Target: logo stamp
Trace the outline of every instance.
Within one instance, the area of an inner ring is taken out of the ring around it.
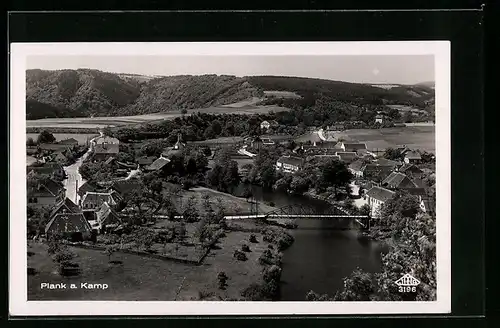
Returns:
[[[403,293],[416,292],[416,288],[420,283],[420,281],[411,275],[410,274],[406,274],[403,276],[394,283],[399,286],[398,292]]]

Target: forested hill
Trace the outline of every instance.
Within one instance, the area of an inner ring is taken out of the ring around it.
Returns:
[[[185,109],[205,108],[238,102],[253,97],[259,97],[265,100],[261,104],[276,104],[293,108],[304,108],[327,102],[343,102],[374,105],[397,104],[413,106],[423,109],[430,104],[434,96],[434,90],[424,85],[400,86],[386,89],[368,85],[326,80],[294,77],[261,76],[243,77],[210,75],[186,76],[152,77],[128,74],[117,74],[88,69],[49,71],[35,69],[26,71],[27,119],[36,119],[48,117],[119,116],[174,111]],[[301,96],[301,98],[287,99],[280,97],[265,97],[264,92],[269,90],[276,91],[290,91]]]
[[[35,119],[49,117],[106,116],[131,115],[199,108],[221,105],[237,102],[252,97],[262,96],[262,92],[248,83],[246,79],[232,76],[221,76],[213,75],[160,77],[149,79],[111,73],[88,69],[49,71],[35,69],[26,71],[27,119]]]

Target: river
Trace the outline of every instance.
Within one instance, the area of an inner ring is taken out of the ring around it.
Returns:
[[[283,269],[280,300],[285,301],[304,301],[308,291],[313,290],[318,293],[333,295],[343,288],[343,278],[349,275],[358,267],[369,272],[377,272],[380,268],[380,251],[378,243],[358,238],[358,230],[339,230],[332,221],[324,220],[304,219],[297,221],[298,229],[291,230],[295,240],[292,246],[284,252],[283,261]],[[302,204],[322,210],[331,206],[326,202],[304,196],[295,196],[277,192],[265,191],[260,187],[252,186],[253,194],[256,200],[267,202],[274,202],[276,207],[294,204]]]

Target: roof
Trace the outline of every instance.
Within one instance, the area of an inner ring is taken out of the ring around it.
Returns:
[[[427,192],[426,192],[425,188],[416,187],[414,188],[405,188],[405,192],[406,190],[409,194],[417,196],[427,196]]]
[[[105,143],[110,144],[119,144],[119,140],[117,138],[106,136],[98,136],[100,137],[97,137],[92,141],[96,144],[101,144]]]
[[[399,171],[404,173],[407,172],[418,173],[422,173],[423,171],[419,168],[413,164],[405,163],[399,168]]]
[[[50,230],[54,230],[58,232],[64,232],[68,233],[79,232],[91,232],[92,229],[82,213],[61,213],[54,216],[45,227],[46,234]]]
[[[376,159],[375,163],[386,166],[390,166],[394,167],[401,164],[401,162],[391,160],[384,158],[380,158]]]
[[[417,152],[415,151],[408,151],[407,153],[406,151],[405,158],[412,159],[421,159],[421,155]]]
[[[51,143],[41,143],[43,144],[39,144],[38,147],[43,150],[49,150],[53,151],[58,150],[64,150],[69,148],[69,146],[65,144]]]
[[[285,164],[287,164],[300,167],[303,163],[303,158],[296,157],[290,156],[282,156],[276,161]]]
[[[58,142],[58,144],[70,145],[73,144],[78,144],[78,140],[77,140],[73,138],[67,138],[69,139],[65,139]]]
[[[392,171],[394,167],[391,165],[386,165],[375,163],[368,163],[370,164],[366,164],[364,171],[367,172],[383,172]]]
[[[270,123],[269,124],[273,126],[273,125],[276,126],[274,125],[279,125],[279,123],[275,120],[267,120],[269,121],[264,121],[260,124]]]
[[[387,186],[394,189],[399,188],[415,188],[418,186],[408,178],[405,174],[398,172],[392,172],[391,174],[382,181],[382,185]]]
[[[362,160],[358,159],[349,164],[349,168],[355,171],[362,171],[362,170],[365,166],[366,165]]]
[[[367,191],[366,195],[370,197],[378,200],[384,202],[390,199],[394,196],[395,192],[392,191],[384,188],[375,186],[371,188],[371,189]]]
[[[357,158],[357,154],[354,152],[338,152],[335,154],[341,157],[339,158],[343,161],[352,161],[356,159]]]
[[[343,143],[344,146],[346,150],[348,149],[357,150],[362,149],[366,149],[366,144],[364,143]]]
[[[159,170],[163,168],[169,163],[171,162],[170,159],[162,157],[161,157],[156,160],[150,165],[145,169],[150,170]]]
[[[332,159],[341,160],[341,157],[337,155],[327,154],[319,154],[317,155],[312,155],[313,158],[327,158]]]
[[[58,196],[60,193],[64,188],[62,185],[55,181],[51,179],[47,179],[42,183],[38,184],[38,186],[28,188],[27,193],[29,197],[43,197]]]
[[[65,211],[71,213],[76,213],[81,212],[81,209],[72,201],[68,198],[66,196],[66,198],[62,200],[53,207],[50,213],[50,218],[51,218],[58,212],[62,209],[63,209],[67,210]]]
[[[156,157],[154,156],[151,156],[147,157],[142,157],[138,158],[137,162],[141,165],[149,165],[153,163],[156,159]]]
[[[115,181],[110,187],[110,189],[114,190],[123,196],[129,193],[134,190],[142,187],[141,183],[137,180],[130,179],[128,180]]]
[[[106,221],[111,222],[112,222],[116,220],[122,221],[121,220],[119,216],[107,202],[104,202],[96,213],[96,217],[98,222],[102,223]]]
[[[83,196],[82,201],[82,205],[90,201],[95,203],[102,202],[106,202],[112,205],[113,205],[117,204],[121,199],[121,195],[120,197],[118,193],[111,191],[113,192],[88,192]]]
[[[118,154],[119,152],[119,145],[117,144],[98,144],[94,146],[93,150],[94,154]]]
[[[166,157],[168,157],[180,154],[182,153],[182,149],[174,149],[174,147],[168,147],[164,149],[161,155],[161,156]]]
[[[49,175],[53,173],[58,170],[63,170],[63,166],[61,164],[53,162],[48,162],[50,163],[46,163],[41,166],[33,166],[27,167],[27,173],[31,172],[32,170],[34,173],[41,174],[47,174]]]
[[[99,188],[94,185],[90,182],[86,181],[80,186],[77,192],[80,196],[83,196],[85,193],[91,191],[89,192],[97,191]]]

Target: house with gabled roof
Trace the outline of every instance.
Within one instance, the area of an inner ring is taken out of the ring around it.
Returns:
[[[91,238],[92,230],[91,226],[87,221],[82,213],[59,213],[54,216],[45,227],[45,233],[48,237],[53,234],[62,235],[66,238],[71,237],[72,240],[77,241],[86,240]]]
[[[80,202],[80,206],[84,212],[93,212],[97,211],[104,202],[106,202],[111,206],[117,206],[124,199],[115,191],[113,190],[109,192],[87,192],[82,198]]]
[[[391,173],[382,181],[382,186],[392,190],[405,189],[412,188],[416,188],[418,187],[409,177],[404,174],[396,171]]]
[[[120,217],[113,208],[114,207],[110,206],[107,202],[104,202],[96,213],[95,212],[96,218],[96,225],[99,231],[100,230],[105,230],[106,226],[118,224],[122,223],[122,221]]]
[[[162,171],[167,169],[168,168],[168,164],[172,161],[170,159],[163,156],[163,153],[159,158],[155,160],[152,164],[146,167],[145,168],[146,171]]]
[[[101,188],[95,185],[91,182],[90,181],[86,181],[79,187],[77,192],[80,197],[82,197],[88,192],[95,192],[100,190]]]
[[[336,152],[336,155],[340,157],[340,160],[346,163],[350,163],[356,160],[358,157],[356,153],[357,152]]]
[[[348,165],[348,169],[355,177],[359,178],[363,177],[363,173],[366,166],[366,165],[365,161],[361,159],[358,159],[352,162]]]
[[[27,201],[28,205],[33,206],[41,207],[42,206],[52,206],[56,204],[60,201],[65,197],[65,188],[59,183],[51,179],[46,179],[45,181],[41,182],[36,185],[28,186],[27,191]]]
[[[287,156],[282,156],[277,160],[276,165],[276,169],[285,172],[291,173],[299,171],[302,167],[304,163],[304,159],[299,157]]]
[[[357,143],[345,142],[341,142],[340,147],[341,148],[342,148],[344,152],[356,152],[359,150],[363,149],[367,149],[366,144],[364,143]]]
[[[404,162],[408,164],[415,164],[420,163],[422,159],[420,153],[419,153],[416,151],[409,151],[405,153],[404,158]]]
[[[157,158],[154,156],[144,156],[137,159],[137,163],[138,163],[140,167],[146,167],[152,164]]]
[[[49,217],[49,219],[51,219],[56,215],[62,213],[81,213],[82,211],[79,206],[69,199],[69,198],[65,197],[65,198],[57,203],[51,210]]]
[[[110,159],[108,158],[112,157],[116,157],[118,155],[119,151],[119,144],[110,144],[105,143],[101,144],[96,144],[93,148],[92,159],[97,161]]]
[[[371,216],[376,217],[380,216],[380,209],[383,204],[394,197],[395,192],[382,187],[374,186],[366,192],[365,196],[368,203],[371,209]]]
[[[57,142],[58,144],[63,145],[77,146],[79,144],[78,140],[77,140],[73,138],[66,138],[68,139],[59,140],[61,141]]]
[[[182,141],[182,136],[179,132],[177,142],[175,143],[173,147],[168,147],[164,149],[161,155],[161,157],[168,158],[182,154],[182,153],[186,147],[186,144]]]
[[[130,180],[125,180],[115,181],[109,186],[107,191],[110,192],[114,191],[118,193],[122,198],[125,198],[130,193],[143,187],[139,180],[135,179],[128,179]]]
[[[400,167],[399,166],[398,171],[405,174],[409,176],[418,177],[420,177],[423,173],[423,171],[415,165],[413,164],[405,163]]]

